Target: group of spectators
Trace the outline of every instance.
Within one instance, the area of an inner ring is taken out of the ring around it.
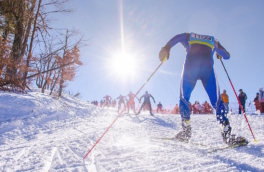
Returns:
[[[110,107],[115,107],[116,105],[116,100],[109,100],[109,101],[107,104],[105,100],[101,100],[99,105],[99,102],[96,100],[93,101],[91,101],[91,105],[92,104],[96,106],[103,107],[105,106]],[[89,104],[89,101],[88,102]]]
[[[96,101],[93,101],[90,103],[96,106],[98,106],[98,101],[94,100]]]
[[[256,93],[256,96],[254,100],[254,105],[255,105],[257,112],[259,109],[260,113],[264,113],[264,95],[263,88],[261,88],[260,87],[259,92]],[[242,89],[239,89],[239,93],[238,98],[240,102],[241,106],[240,105],[239,106],[239,114],[243,113],[242,112],[241,105],[242,106],[244,110],[245,111],[246,111],[246,107],[245,106],[247,98],[247,96],[245,92],[244,93]],[[229,98],[227,94],[226,95],[226,90],[223,90],[223,94],[222,92],[221,97],[223,101],[226,108],[226,112],[229,112]]]
[[[189,101],[189,106],[191,114],[213,114],[213,109],[210,104],[206,101],[201,105],[198,101],[194,101],[196,102],[192,105]],[[177,103],[174,108],[174,109],[171,110],[167,109],[163,109],[162,105],[159,101],[159,105],[158,103],[156,112],[158,113],[169,114],[177,114],[181,113],[179,111],[179,106]]]

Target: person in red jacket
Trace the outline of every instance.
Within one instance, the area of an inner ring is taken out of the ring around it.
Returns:
[[[259,93],[257,93],[255,98],[254,101],[255,106],[256,108],[256,112],[258,109],[261,113],[262,110],[261,105],[259,101]]]
[[[130,104],[131,105],[127,107],[128,109],[128,114],[131,107],[131,110],[132,108],[135,114],[136,112],[135,110],[136,106],[135,108],[135,103],[134,98],[137,98],[139,102],[139,100],[138,97],[135,97],[135,93],[134,95],[130,90],[130,93],[125,97],[129,97],[128,98],[127,106],[129,102]]]

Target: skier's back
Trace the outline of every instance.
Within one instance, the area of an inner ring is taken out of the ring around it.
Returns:
[[[139,102],[141,102],[141,100],[144,96],[144,102],[143,102],[141,107],[138,113],[136,114],[138,115],[144,106],[148,105],[149,106],[150,114],[153,116],[151,105],[150,98],[152,98],[154,103],[155,103],[155,101],[154,97],[150,94],[149,95],[148,91],[146,91],[145,94],[140,97]]]
[[[118,113],[120,109],[122,104],[123,104],[125,108],[126,105],[125,100],[127,101],[126,97],[120,94],[120,96],[115,99],[119,99],[118,104]]]

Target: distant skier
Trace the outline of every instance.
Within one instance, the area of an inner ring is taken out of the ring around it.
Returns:
[[[159,111],[162,112],[162,104],[159,102],[157,106],[157,114]]]
[[[135,108],[135,103],[134,98],[135,94],[134,94],[130,91],[128,95],[125,97],[128,97],[128,101],[127,104],[130,103],[130,106],[126,107],[128,108],[128,112],[129,114],[129,109],[132,108],[134,112],[135,113],[136,113]],[[136,97],[138,100],[138,101],[140,100]]]
[[[104,106],[110,107],[109,106],[111,98],[112,100],[111,96],[106,95],[106,96],[102,98],[105,98]]]
[[[145,93],[145,94],[140,97],[139,102],[140,103],[142,98],[144,97],[144,102],[143,102],[141,107],[137,114],[137,115],[141,113],[140,112],[144,106],[148,105],[149,107],[150,113],[153,117],[152,108],[151,107],[150,96],[152,98],[154,103],[155,103],[155,101],[154,97],[150,94],[149,95],[147,90]]]
[[[125,108],[126,106],[126,102],[124,101],[127,101],[126,97],[120,94],[120,96],[115,99],[119,99],[118,104],[118,113],[120,109],[122,104],[123,104]]]
[[[212,105],[216,110],[216,119],[220,122],[221,126],[221,130],[223,141],[229,145],[237,144],[242,143],[248,143],[244,138],[240,137],[237,138],[231,137],[231,127],[228,119],[225,114],[225,107],[221,99],[220,94],[220,90],[216,76],[213,66],[214,62],[213,57],[214,52],[218,53],[217,58],[229,59],[230,55],[225,49],[213,36],[201,35],[193,33],[185,33],[174,36],[162,49],[159,54],[159,58],[162,62],[166,57],[169,59],[170,51],[171,48],[178,43],[182,44],[186,50],[186,58],[184,63],[181,81],[180,90],[180,112],[182,120],[182,131],[177,134],[176,139],[188,141],[191,137],[191,130],[190,113],[189,102],[191,94],[196,84],[197,80],[201,80],[204,87],[210,99]]]

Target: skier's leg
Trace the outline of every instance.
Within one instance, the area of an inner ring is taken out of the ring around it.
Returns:
[[[243,110],[246,111],[245,106],[245,102],[243,105],[242,103]]]
[[[220,90],[219,85],[217,79],[213,66],[212,65],[214,64],[207,64],[209,65],[201,69],[200,74],[202,83],[209,97],[211,104],[216,111],[216,117],[220,124],[225,124],[229,123],[228,120],[228,119],[226,116],[226,108],[222,100],[221,101]]]
[[[182,120],[182,129],[184,129],[175,136],[175,137],[180,140],[188,141],[191,137],[191,132],[190,113],[189,100],[192,92],[196,84],[198,78],[199,68],[196,68],[198,67],[194,65],[200,65],[195,63],[196,60],[191,59],[190,61],[186,60],[182,75],[180,89],[180,95],[179,110]]]
[[[123,101],[122,100],[121,105],[123,104],[124,109],[126,106],[125,107],[125,102]],[[125,110],[126,110],[126,109],[125,108]]]
[[[213,68],[211,68],[211,71],[207,71],[201,78],[203,85],[206,90],[209,97],[212,105],[216,110],[216,117],[219,122],[221,125],[221,132],[223,139],[224,142],[230,145],[237,144],[244,144],[247,142],[245,138],[241,137],[239,137],[235,138],[235,135],[231,136],[231,132],[232,128],[231,127],[228,119],[225,112],[226,110],[226,108],[222,100],[221,100],[219,87],[216,75]],[[210,73],[210,76],[207,74]]]
[[[145,105],[145,102],[143,102],[137,114],[137,116]]]
[[[198,76],[194,72],[190,71],[193,69],[183,69],[183,72],[180,85],[180,96],[179,109],[181,117],[184,120],[190,120],[190,115],[189,100],[192,92],[196,84]]]
[[[224,102],[225,110],[226,115],[229,111],[229,103],[227,101],[225,104]]]
[[[121,107],[121,102],[119,100],[118,105],[118,113]]]
[[[239,114],[241,114],[241,107],[239,105]]]

